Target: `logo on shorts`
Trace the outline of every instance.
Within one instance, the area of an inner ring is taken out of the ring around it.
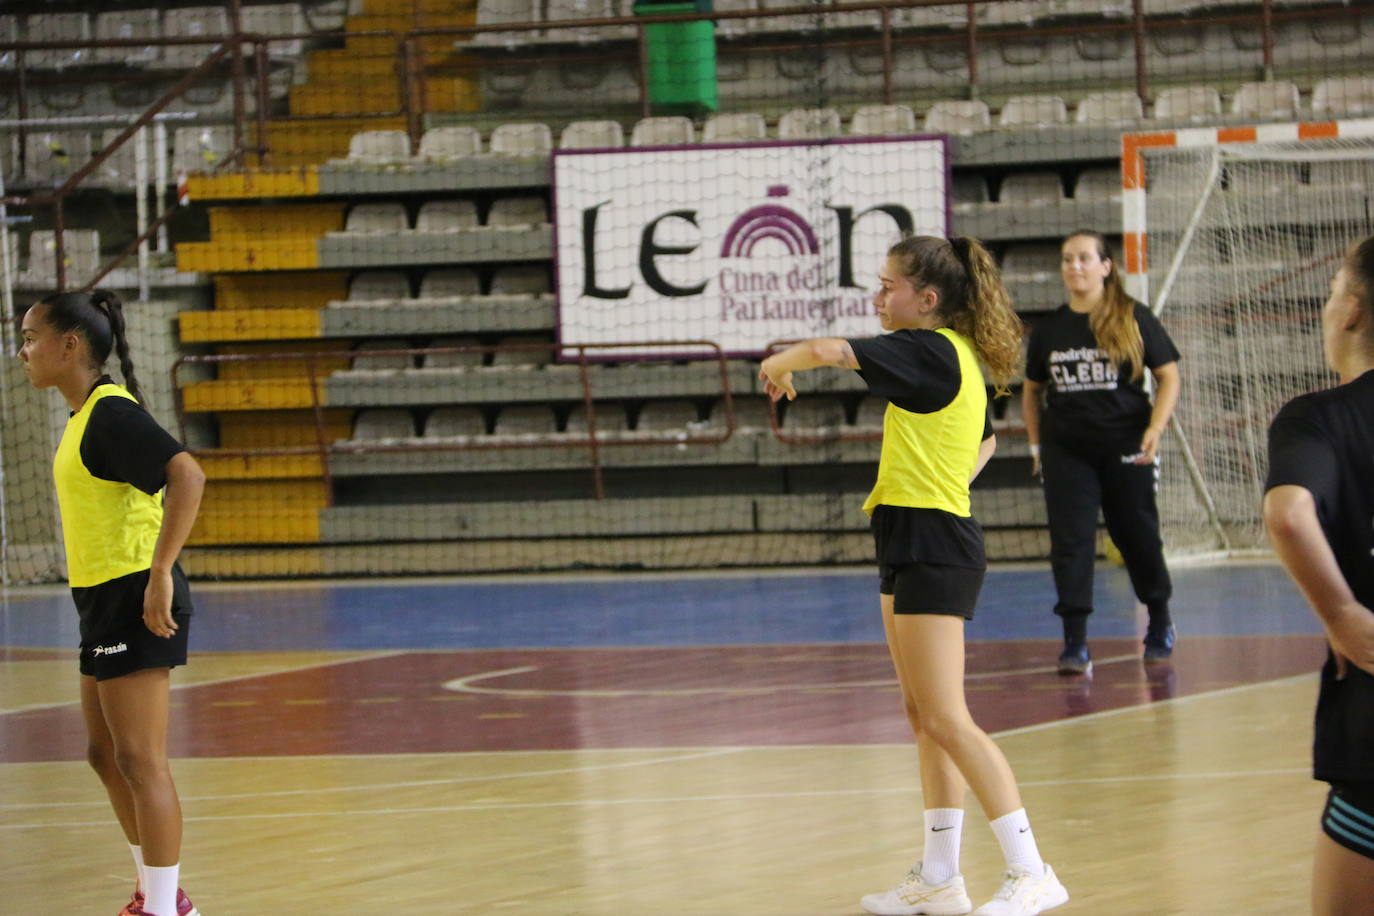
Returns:
[[[126,652],[128,647],[126,643],[121,642],[116,644],[108,646],[96,646],[92,651],[93,656],[98,657],[104,655],[116,654]]]

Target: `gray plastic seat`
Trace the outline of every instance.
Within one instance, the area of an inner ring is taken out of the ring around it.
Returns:
[[[1212,87],[1196,86],[1194,87],[1178,87],[1161,90],[1156,97],[1154,105],[1154,118],[1158,120],[1174,120],[1207,121],[1218,117],[1223,113],[1219,91]]]
[[[369,371],[387,371],[414,368],[413,357],[404,354],[367,356],[368,351],[408,349],[410,344],[404,340],[373,339],[360,342],[353,350],[360,355],[352,357],[351,369]]]
[[[415,231],[429,233],[456,232],[479,227],[479,220],[475,203],[470,200],[431,200],[423,204],[417,214]]]
[[[439,407],[431,412],[425,423],[423,434],[425,438],[443,438],[480,436],[486,434],[486,421],[481,411],[474,407],[460,406]]]
[[[350,233],[373,234],[388,234],[405,231],[410,228],[407,213],[403,204],[394,202],[386,203],[366,203],[354,205],[347,215],[344,231]]]
[[[481,135],[476,128],[469,126],[443,126],[431,128],[422,135],[419,148],[419,157],[431,161],[449,161],[480,154],[482,150]]]
[[[872,105],[862,107],[856,110],[851,119],[849,133],[855,136],[901,136],[916,133],[917,123],[914,111],[907,105]]]
[[[430,299],[475,296],[481,295],[480,279],[476,271],[469,268],[447,268],[432,270],[425,274],[420,283],[419,298]]]
[[[498,350],[493,353],[491,365],[495,366],[532,368],[547,366],[552,360],[552,351],[549,346],[551,342],[547,337],[535,335],[514,335],[499,340],[499,346],[530,346],[532,349]]]
[[[552,149],[551,131],[547,124],[537,122],[504,124],[493,130],[489,140],[489,149],[492,154],[522,157],[548,155]]]
[[[424,354],[422,358],[422,368],[431,369],[478,368],[484,364],[486,352],[479,350],[473,350],[469,352]],[[445,337],[432,340],[428,345],[435,348],[458,347],[478,347],[481,341],[473,337]]]
[[[787,111],[781,116],[778,126],[778,135],[780,139],[825,139],[837,137],[842,133],[841,118],[839,112],[832,108],[804,108]]]
[[[612,120],[583,120],[570,123],[561,133],[558,144],[559,149],[590,149],[623,147],[625,143],[623,128],[619,122]]]
[[[349,284],[349,300],[353,302],[387,300],[407,299],[411,296],[409,282],[405,274],[391,271],[365,271],[356,275]]]
[[[695,142],[695,131],[690,119],[682,116],[662,116],[641,119],[633,127],[629,143],[631,147],[688,145]]]
[[[518,435],[523,436],[552,434],[556,432],[556,418],[551,407],[544,405],[510,405],[501,408],[495,420],[494,433],[498,435]]]
[[[1059,175],[1051,172],[1028,172],[1012,174],[1005,177],[1001,185],[1000,202],[1005,204],[1036,205],[1057,203],[1063,199],[1063,186]]]
[[[767,139],[766,123],[762,115],[754,112],[737,112],[713,115],[706,120],[703,129],[703,142],[745,142]]]
[[[353,439],[363,441],[380,441],[413,438],[415,434],[414,419],[408,410],[386,408],[388,409],[369,409],[359,410],[355,416],[353,427]]]
[[[946,100],[935,102],[925,116],[925,130],[948,133],[970,133],[991,128],[990,112],[986,103],[979,100]]]
[[[1003,105],[998,116],[998,127],[1033,127],[1067,123],[1068,119],[1067,107],[1062,97],[1047,95],[1027,95],[1010,97]]]

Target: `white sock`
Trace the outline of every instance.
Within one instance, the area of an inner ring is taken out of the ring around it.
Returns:
[[[1044,874],[1044,863],[1040,855],[1024,807],[991,821],[991,826],[998,841],[1008,866],[1022,866],[1037,876]]]
[[[144,867],[141,845],[129,844],[129,848],[136,866],[136,890],[142,890],[144,883]]]
[[[924,810],[924,849],[922,855],[922,877],[928,883],[939,884],[959,873],[959,860],[964,810],[959,808],[940,808]]]
[[[164,867],[157,867],[144,865],[145,891],[144,911],[151,916],[177,916],[176,900],[179,872],[179,865]]]

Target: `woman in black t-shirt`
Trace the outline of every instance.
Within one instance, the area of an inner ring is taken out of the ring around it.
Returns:
[[[1163,556],[1155,494],[1158,470],[1157,450],[1179,393],[1178,351],[1151,311],[1127,296],[1106,240],[1098,233],[1080,230],[1064,239],[1061,250],[1061,274],[1069,299],[1056,312],[1036,322],[1030,335],[1023,392],[1023,411],[1035,473],[1043,478],[1051,543],[1051,560],[1058,600],[1054,610],[1063,621],[1065,645],[1059,660],[1060,674],[1088,674],[1091,670],[1086,620],[1091,613],[1098,510],[1125,562],[1136,596],[1148,608],[1149,622],[1144,641],[1146,663],[1168,660],[1176,640],[1168,606],[1172,586]],[[1152,372],[1158,389],[1153,404],[1144,385],[1146,367]]]
[[[1263,506],[1264,523],[1277,554],[1321,621],[1331,647],[1321,675],[1314,739],[1314,776],[1331,784],[1314,855],[1312,911],[1317,916],[1369,913],[1374,900],[1374,609],[1374,443],[1374,236],[1352,247],[1332,282],[1321,320],[1326,361],[1342,381],[1337,387],[1297,397],[1280,410],[1269,431],[1269,472]]]

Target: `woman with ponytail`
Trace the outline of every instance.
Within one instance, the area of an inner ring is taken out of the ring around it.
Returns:
[[[958,866],[966,789],[970,786],[990,819],[1007,864],[1002,887],[977,913],[983,916],[1032,916],[1066,903],[1069,894],[1041,858],[1011,770],[999,748],[971,718],[964,694],[964,624],[972,617],[986,567],[983,533],[970,512],[969,486],[995,450],[981,361],[997,391],[1004,393],[1019,367],[1021,328],[992,257],[975,239],[910,237],[892,247],[880,270],[875,306],[885,335],[859,339],[820,338],[799,343],[764,360],[759,373],[770,399],[795,398],[794,373],[829,365],[858,370],[872,393],[888,401],[876,484],[863,509],[871,515],[880,577],[880,604],[887,640],[918,749],[924,806],[924,854],[897,888],[863,897],[861,906],[877,916],[969,913],[972,907]]]
[[[1029,339],[1022,404],[1032,458],[1032,473],[1043,478],[1051,545],[1051,560],[1058,601],[1053,611],[1063,619],[1064,647],[1057,664],[1061,675],[1090,674],[1092,664],[1087,639],[1087,620],[1093,609],[1092,592],[1099,508],[1110,535],[1124,559],[1135,594],[1149,612],[1143,655],[1146,664],[1168,661],[1176,641],[1168,606],[1172,588],[1163,553],[1156,500],[1159,443],[1180,394],[1179,352],[1151,310],[1127,296],[1106,239],[1096,232],[1078,231],[1067,237],[1061,245],[1061,276],[1069,298],[1066,304],[1035,324]],[[1152,405],[1145,383],[1145,369],[1151,371],[1157,388]]]
[[[185,578],[175,561],[194,522],[206,478],[196,462],[142,407],[130,357],[121,301],[109,292],[52,294],[28,308],[23,317],[20,361],[35,388],[57,388],[72,411],[53,463],[70,583],[80,622],[80,697],[88,735],[88,760],[102,781],[139,870],[134,896],[122,913],[146,916],[196,916],[196,909],[178,887],[182,817],[167,759],[170,668],[185,664],[191,604]],[[118,385],[102,370],[113,349],[119,360],[124,386]]]

